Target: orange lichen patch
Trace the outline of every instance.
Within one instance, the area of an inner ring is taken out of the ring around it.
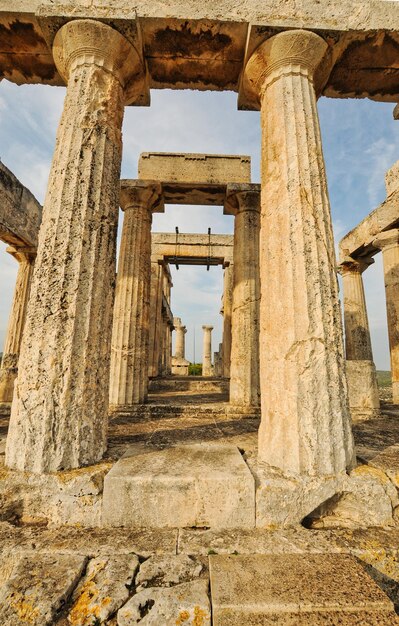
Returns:
[[[95,465],[75,469],[67,471],[63,471],[55,473],[54,474],[60,482],[66,483],[81,476],[88,474],[95,474],[96,475],[101,472],[106,472],[112,468],[113,462],[107,462],[102,462]]]
[[[205,620],[209,620],[211,618],[210,617],[207,612],[202,609],[202,608],[198,606],[194,606],[194,615],[193,626],[204,626],[205,622]]]
[[[34,604],[32,600],[28,600],[23,594],[19,592],[15,592],[10,599],[10,605],[20,620],[21,624],[35,624],[36,620],[39,615],[39,610]]]
[[[176,621],[176,626],[180,626],[190,618],[190,615],[188,611],[181,611],[177,620]]]
[[[76,600],[68,616],[68,622],[73,626],[92,626],[93,618],[100,618],[104,609],[112,602],[111,598],[107,596],[99,599],[100,592],[95,579],[98,573],[106,567],[107,562],[102,560],[98,565],[90,574],[81,586],[79,590],[80,594]]]

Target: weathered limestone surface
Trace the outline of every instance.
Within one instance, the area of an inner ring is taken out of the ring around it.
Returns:
[[[140,570],[135,580],[136,588],[138,592],[146,588],[159,587],[168,587],[190,581],[200,576],[204,571],[204,566],[201,561],[185,554],[180,555],[159,557],[160,556],[154,556],[148,559],[140,566]]]
[[[20,359],[7,445],[6,460],[9,467],[40,473],[76,467],[95,462],[101,458],[106,447],[111,326],[115,272],[115,255],[121,151],[121,129],[124,105],[124,89],[136,71],[138,62],[135,50],[116,30],[98,22],[77,20],[64,25],[54,39],[53,53],[59,70],[68,84],[49,181]]]
[[[246,527],[254,527],[255,506],[254,479],[236,447],[228,444],[191,444],[120,459],[105,478],[103,502],[103,524],[107,526],[153,527],[200,527],[207,526],[223,528]]]
[[[25,322],[34,262],[36,251],[34,248],[17,247],[8,247],[7,251],[18,261],[19,265],[12,304],[4,347],[0,370],[0,403],[11,403],[13,398],[14,382],[17,375],[19,354]]]
[[[91,626],[96,619],[100,624],[104,624],[111,617],[128,601],[132,584],[139,566],[139,561],[136,555],[119,555],[115,557],[98,557],[90,561],[84,576],[80,581],[72,596],[72,606],[68,613],[68,623],[72,626]]]
[[[21,626],[27,624],[31,626],[51,626],[58,613],[70,596],[81,575],[87,561],[86,557],[78,555],[46,555],[37,560],[34,555],[30,557],[24,557],[17,563],[8,580],[0,589],[0,623],[6,626]]]
[[[206,265],[209,259],[222,265],[225,263],[233,263],[233,257],[234,239],[232,235],[207,235],[192,233],[183,233],[178,235],[178,244],[176,249],[176,233],[152,233],[152,254],[154,258],[165,259],[173,264],[177,258],[177,264],[197,264]]]
[[[30,191],[20,183],[14,175],[4,164],[0,162],[0,197],[1,201],[0,214],[0,239],[11,245],[33,247],[37,246],[38,233],[42,217],[42,207]]]
[[[291,555],[284,556],[252,555],[248,556],[234,555],[210,555],[210,570],[213,622],[214,626],[261,626],[271,624],[279,626],[318,626],[322,624],[378,626],[382,624],[397,623],[392,603],[356,561],[353,557],[345,555]]]
[[[230,183],[251,183],[251,161],[249,156],[205,154],[189,154],[146,152],[140,155],[138,170],[139,178],[164,182],[190,183],[194,185],[200,183],[220,183],[226,185]]]
[[[223,344],[222,355],[223,377],[230,377],[231,346],[232,336],[232,310],[233,290],[234,264],[230,264],[224,268],[223,287],[223,302],[222,306],[223,322]]]
[[[378,414],[380,406],[376,372],[373,357],[362,275],[372,261],[366,258],[359,260],[348,257],[339,267],[343,283],[343,295],[346,357],[347,361],[347,376],[350,407],[353,419],[359,416],[366,417],[372,417]]]
[[[186,327],[182,323],[180,318],[174,318],[174,329],[176,333],[175,354],[172,358],[172,374],[177,375],[184,376],[188,375],[189,362],[185,358],[185,335],[187,331]]]
[[[260,45],[248,62],[246,69],[246,85],[258,98],[261,108],[262,146],[262,175],[260,257],[261,302],[260,313],[260,367],[262,418],[259,435],[259,459],[288,472],[323,475],[338,474],[353,464],[353,447],[344,366],[343,345],[331,221],[313,78],[327,51],[327,45],[320,37],[306,31],[290,31],[275,36]]]
[[[147,184],[139,181],[134,183],[121,181],[121,205],[124,211],[124,217],[115,297],[111,351],[110,400],[110,404],[114,406],[140,404],[146,400],[148,392],[149,346],[151,259],[151,235],[152,213],[160,203],[160,186],[156,184]]]
[[[163,286],[163,276],[164,266],[159,261],[157,257],[151,259],[150,294],[150,300],[152,313],[150,318],[149,339],[149,366],[148,375],[155,378],[159,373],[159,364],[161,345],[162,306]]]
[[[212,347],[211,340],[212,342],[211,333],[214,326],[204,325],[202,328],[204,332],[203,339],[203,353],[202,372],[202,376],[212,376],[213,372],[212,361]]]
[[[260,189],[260,185],[228,185],[225,212],[235,214],[234,235],[234,267],[232,309],[232,330],[230,368],[230,402],[235,405],[242,406],[258,406],[260,402],[259,359],[259,307],[260,293],[259,270]]]
[[[382,249],[387,313],[388,331],[391,363],[393,403],[399,404],[399,230],[395,229],[386,232],[382,232],[373,242],[376,248]]]

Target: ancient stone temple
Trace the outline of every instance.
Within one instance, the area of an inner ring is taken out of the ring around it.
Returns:
[[[0,551],[0,625],[170,625],[225,626],[284,624],[361,624],[379,626],[398,624],[399,458],[399,251],[398,163],[387,174],[387,200],[341,240],[336,261],[317,101],[320,96],[399,102],[399,3],[373,0],[231,3],[153,2],[18,1],[4,0],[0,8],[0,78],[19,84],[65,85],[66,91],[43,208],[9,170],[0,164],[0,235],[19,267],[0,375]],[[150,91],[168,88],[238,92],[238,109],[260,112],[261,184],[253,182],[248,155],[144,152],[139,158],[137,178],[121,179],[122,127],[125,106],[150,106]],[[223,271],[223,334],[220,346],[211,319],[203,319],[202,376],[188,376],[184,318],[173,306],[172,267],[181,264],[216,266]],[[362,276],[380,250],[383,258],[394,400],[388,411],[379,399]],[[153,213],[167,211],[170,204],[220,207],[235,220],[232,234],[153,232]],[[119,207],[124,214],[119,248],[117,238]],[[341,313],[337,271],[342,275],[343,322]]]

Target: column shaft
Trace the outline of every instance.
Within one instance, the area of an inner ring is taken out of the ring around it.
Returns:
[[[150,352],[149,363],[149,377],[155,377],[159,375],[160,346],[161,340],[161,324],[162,302],[162,266],[156,261],[151,262],[150,303],[151,316],[150,319],[149,347]]]
[[[6,462],[9,467],[40,473],[73,468],[96,462],[101,459],[106,448],[111,328],[114,290],[116,235],[118,215],[121,154],[121,129],[124,107],[124,81],[137,70],[138,62],[134,49],[118,32],[103,24],[89,20],[77,20],[68,23],[57,33],[53,47],[56,64],[61,74],[69,79],[45,201],[36,262],[16,384],[6,451]]]
[[[7,251],[15,257],[19,264],[12,305],[10,313],[8,326],[1,364],[0,373],[0,403],[11,403],[13,398],[14,383],[17,375],[18,364],[20,349],[26,316],[27,307],[30,291],[34,260],[36,251],[30,248],[7,247]]]
[[[226,377],[230,377],[231,341],[232,343],[232,309],[233,287],[234,265],[230,263],[224,270],[223,295],[223,352],[222,361],[223,371],[222,375]]]
[[[212,348],[211,341],[212,343],[211,334],[213,327],[211,326],[203,326],[204,335],[203,338],[203,352],[202,375],[205,376],[212,376],[213,373],[212,368]]]
[[[259,434],[259,459],[284,471],[315,475],[331,475],[345,470],[353,464],[354,454],[344,366],[343,341],[332,230],[313,76],[327,49],[327,44],[314,33],[303,31],[287,31],[270,38],[258,48],[247,67],[248,79],[258,85],[261,101],[262,152],[262,180],[260,258],[261,301],[260,316],[260,367],[262,416]]]
[[[232,315],[232,331],[230,381],[230,404],[250,407],[259,405],[260,398],[259,381],[259,231],[260,224],[259,205],[259,188],[245,191],[233,191],[233,184],[228,190],[228,201],[233,202],[229,197],[229,193],[233,196],[237,204],[234,231],[234,269]]]

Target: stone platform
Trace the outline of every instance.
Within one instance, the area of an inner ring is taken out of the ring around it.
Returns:
[[[102,523],[106,526],[115,526],[161,528],[207,527],[218,528],[250,528],[255,526],[255,480],[236,446],[219,444],[191,444],[125,458],[118,461],[106,476],[104,482]]]
[[[149,383],[150,400],[154,397],[153,394],[161,391],[182,392],[186,391],[193,392],[197,392],[202,394],[217,393],[223,394],[222,398],[226,400],[229,389],[229,378],[190,376],[165,376],[151,379]]]

